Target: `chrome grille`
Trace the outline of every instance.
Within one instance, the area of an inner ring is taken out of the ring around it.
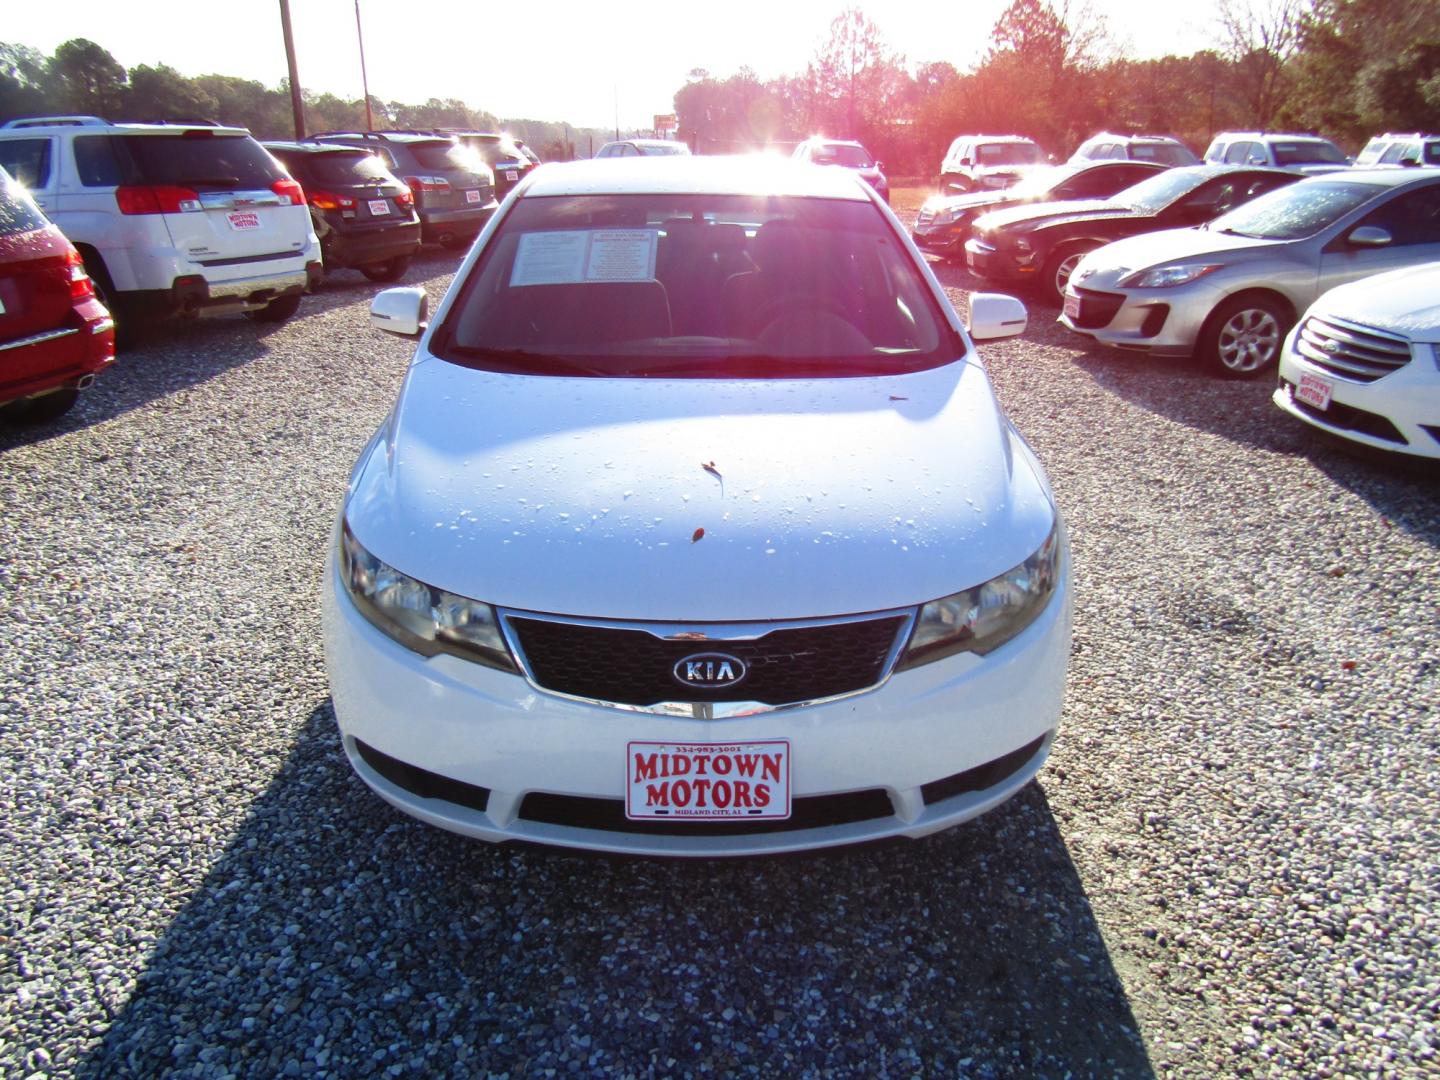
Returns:
[[[830,699],[866,690],[884,681],[910,631],[910,611],[789,623],[738,625],[713,624],[685,632],[673,625],[609,623],[507,611],[502,615],[523,668],[533,684],[542,689],[596,703],[644,709],[680,702],[717,706],[716,715],[724,715],[726,703],[758,704],[771,708]],[[688,655],[718,650],[741,660],[750,674],[735,686],[707,689],[682,685],[671,675],[676,664]]]
[[[1362,383],[1372,382],[1405,365],[1411,358],[1410,345],[1405,339],[1385,332],[1335,320],[1312,316],[1304,321],[1296,340],[1296,349],[1305,359],[1342,379]]]

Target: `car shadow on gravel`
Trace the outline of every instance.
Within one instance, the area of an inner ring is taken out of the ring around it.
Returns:
[[[15,447],[40,442],[104,422],[211,379],[254,360],[271,350],[266,339],[279,328],[273,324],[260,324],[238,316],[161,324],[150,331],[133,347],[120,353],[113,365],[99,374],[93,386],[82,392],[76,405],[59,420],[36,426],[0,423],[0,453]]]
[[[1136,1023],[1045,795],[1036,785],[982,820],[930,839],[764,861],[665,861],[587,857],[473,842],[410,820],[370,793],[344,763],[328,701],[300,726],[293,750],[182,911],[161,934],[134,991],[76,1074],[90,1079],[162,1075],[547,1075],[696,1075],[1153,1077]]]

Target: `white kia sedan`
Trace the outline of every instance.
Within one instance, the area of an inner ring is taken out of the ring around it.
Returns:
[[[531,174],[481,235],[429,321],[422,289],[391,289],[374,300],[372,322],[420,341],[397,402],[353,469],[324,583],[327,651],[335,711],[351,765],[380,796],[414,817],[473,837],[655,855],[711,856],[774,853],[934,832],[978,815],[1015,794],[1041,769],[1057,730],[1071,634],[1069,548],[1054,498],[1036,457],[1001,411],[972,340],[1020,333],[1026,311],[1010,297],[975,295],[969,332],[880,196],[847,171],[782,161],[697,157],[548,166]]]

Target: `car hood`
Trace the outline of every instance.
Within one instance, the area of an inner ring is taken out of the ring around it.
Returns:
[[[562,614],[651,620],[740,621],[848,614],[916,604],[980,583],[1017,565],[1043,542],[1055,518],[1048,491],[999,410],[983,368],[966,362],[899,377],[759,382],[528,377],[473,371],[435,358],[413,365],[391,419],[357,466],[345,514],[357,539],[385,562],[436,587],[504,606]]]
[[[1310,309],[1311,314],[1332,315],[1352,322],[1402,335],[1415,341],[1440,342],[1440,262],[1380,274],[1338,287],[1322,295]]]
[[[1112,270],[1119,273],[1192,258],[1249,249],[1268,248],[1287,241],[1238,236],[1210,230],[1202,226],[1145,233],[1107,244],[1086,256],[1085,266],[1092,270]]]
[[[1135,212],[1128,207],[1105,200],[1076,200],[1014,206],[987,214],[978,225],[985,231],[1019,227],[1032,227],[1041,223],[1050,224],[1052,219],[1073,219],[1103,217],[1132,217]]]

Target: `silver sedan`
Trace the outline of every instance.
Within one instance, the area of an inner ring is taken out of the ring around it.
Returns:
[[[1440,258],[1440,169],[1348,171],[1309,178],[1259,198],[1198,228],[1169,230],[1125,239],[1095,250],[1077,266],[1066,289],[1061,322],[1070,329],[1113,347],[1165,356],[1191,355],[1223,377],[1252,378],[1275,365],[1284,337],[1301,312],[1329,288],[1385,271]]]

